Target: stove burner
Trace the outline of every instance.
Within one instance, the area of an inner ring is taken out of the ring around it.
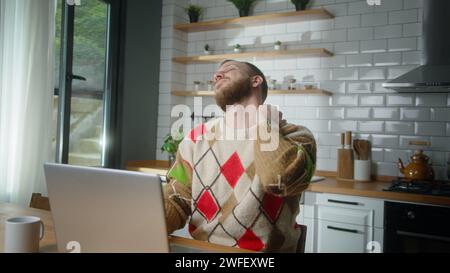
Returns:
[[[400,177],[394,180],[393,180],[391,185],[383,190],[386,191],[401,192],[421,194],[425,194],[439,196],[446,196],[450,197],[450,181],[413,181],[409,180]]]

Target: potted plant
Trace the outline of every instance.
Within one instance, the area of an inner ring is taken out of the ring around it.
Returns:
[[[311,0],[291,0],[291,3],[295,5],[296,11],[298,11],[305,10],[307,6],[310,1]]]
[[[230,2],[235,5],[236,8],[238,9],[240,17],[244,17],[249,15],[250,11],[251,8],[256,1],[259,1],[257,0],[228,0],[226,1]]]
[[[208,44],[205,44],[204,49],[204,54],[209,55],[211,54],[210,47]]]
[[[168,158],[169,162],[169,166],[172,166],[175,161],[178,148],[178,147],[181,142],[183,138],[183,135],[181,130],[179,130],[177,135],[173,137],[169,132],[164,139],[164,143],[161,148],[162,153],[163,152],[167,152],[169,156]]]
[[[236,44],[235,46],[234,44],[234,52],[239,53],[241,52],[241,48],[240,44]]]
[[[197,5],[189,5],[185,10],[188,14],[189,15],[190,23],[194,23],[199,21],[199,18],[202,13],[203,10],[202,7],[201,7]]]
[[[281,41],[276,41],[274,44],[274,49],[277,50],[281,50],[281,45],[282,45]]]

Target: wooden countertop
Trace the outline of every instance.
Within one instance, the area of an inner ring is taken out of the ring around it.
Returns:
[[[334,178],[330,177],[326,177],[326,179],[321,181],[312,183],[308,188],[307,191],[350,195],[368,197],[377,198],[396,201],[400,201],[429,204],[450,206],[450,197],[433,196],[429,195],[383,191],[383,188],[387,187],[392,183],[383,181],[361,182],[338,181]]]
[[[44,224],[45,230],[44,237],[40,242],[40,252],[57,252],[55,232],[54,230],[52,216],[50,211],[48,211],[21,206],[9,203],[0,203],[0,253],[4,253],[4,244],[5,220],[11,217],[22,216],[26,215],[40,217]],[[256,253],[253,251],[220,245],[196,240],[173,236],[169,236],[169,243],[184,247],[186,247],[203,252],[224,253]]]

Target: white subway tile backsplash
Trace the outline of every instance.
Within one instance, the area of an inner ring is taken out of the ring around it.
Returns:
[[[401,65],[401,60],[402,56],[401,53],[380,53],[378,54],[374,54],[374,65],[377,66],[384,66]]]
[[[357,55],[350,55],[346,56],[347,66],[348,67],[368,67],[372,66],[372,55],[370,54],[359,54]]]
[[[417,38],[413,37],[411,38],[401,38],[389,39],[388,42],[388,47],[390,52],[404,51],[408,51],[417,50]]]
[[[422,121],[429,121],[430,119],[430,109],[428,108],[401,108],[400,120]]]
[[[445,136],[446,134],[446,123],[442,122],[416,122],[415,125],[415,135],[420,136]]]
[[[345,111],[345,118],[350,120],[354,119],[358,120],[359,119],[369,119],[371,114],[371,108],[346,108]]]
[[[385,132],[388,134],[393,134],[404,135],[413,134],[414,132],[414,123],[410,122],[389,121],[388,121],[386,121],[385,124]]]
[[[317,119],[318,117],[317,111],[318,112],[317,108],[303,107],[298,108],[297,106],[296,113],[296,117],[299,119]]]
[[[353,41],[351,42],[345,42],[335,43],[334,48],[334,52],[336,55],[341,54],[355,54],[359,53],[359,42],[357,41]]]
[[[402,55],[402,64],[405,65],[418,65],[421,63],[421,59],[422,53],[419,51],[414,51],[410,52],[403,52]]]
[[[332,171],[336,171],[337,169],[337,161],[334,159],[317,158],[317,164],[316,168],[317,170]]]
[[[335,18],[334,23],[334,25],[335,29],[344,28],[351,28],[360,27],[361,23],[361,16],[359,15],[352,15],[348,16],[343,16]]]
[[[447,94],[443,93],[445,94],[417,94],[416,97],[416,106],[431,107],[435,106],[436,107],[445,107],[446,105],[446,100]]]
[[[336,146],[340,145],[340,134],[338,133],[318,133],[317,136],[316,141],[318,145],[329,145]]]
[[[326,159],[330,158],[330,146],[323,146],[321,145],[317,147],[317,158],[326,158]]]
[[[330,104],[331,98],[326,96],[308,96],[306,101],[307,105],[312,107],[317,106],[330,106]]]
[[[450,123],[447,123],[447,136],[450,136]],[[449,160],[449,162],[450,162],[450,161]]]
[[[357,106],[358,104],[358,96],[356,95],[334,95],[332,98],[332,105],[337,106]]]
[[[398,136],[390,135],[372,135],[371,137],[372,141],[372,145],[373,147],[384,148],[397,148],[399,144],[399,138]]]
[[[423,0],[408,0],[404,1],[404,9],[420,8],[423,7]]]
[[[333,72],[333,80],[357,80],[358,78],[358,69],[354,68],[336,68],[338,69],[333,69],[332,74]]]
[[[450,151],[450,137],[431,137],[431,142],[432,150],[437,151]]]
[[[285,106],[307,106],[306,97],[304,96],[285,96]]]
[[[281,34],[286,33],[286,24],[274,24],[272,25],[266,25],[265,28],[265,35]]]
[[[382,121],[358,121],[358,128],[359,132],[368,133],[383,133],[384,129],[384,122]]]
[[[372,171],[379,175],[394,176],[398,176],[399,174],[397,164],[393,163],[377,162],[373,162],[372,165]]]
[[[374,32],[373,28],[369,28],[365,27],[367,28],[356,28],[348,29],[348,39],[349,41],[358,40],[369,40],[373,39],[374,33]]]
[[[360,75],[359,79],[362,80],[377,80],[386,79],[386,72],[384,68],[360,68],[359,71],[359,75]]]
[[[404,105],[406,106],[413,105],[414,101],[414,95],[410,94],[401,94],[397,95],[387,95],[387,106],[400,106]]]
[[[323,133],[329,132],[330,121],[328,120],[312,120],[310,121],[309,122],[307,128],[310,130],[314,132]]]
[[[338,30],[324,31],[322,33],[322,42],[342,42],[347,40],[347,30],[345,29],[336,29]]]
[[[371,91],[371,82],[358,82],[360,81],[354,82],[349,82],[351,81],[347,82],[347,92],[350,93],[370,93]]]
[[[387,40],[383,39],[379,40],[377,40],[361,41],[361,53],[371,53],[386,52],[387,50]]]
[[[390,0],[386,1],[380,1],[383,3],[380,5],[375,5],[374,8],[374,12],[383,12],[390,11],[401,10],[403,7],[403,0]],[[410,0],[405,0],[408,1]]]
[[[384,150],[381,148],[372,148],[371,153],[371,158],[372,162],[379,162],[383,161],[384,154]]]
[[[418,23],[413,23],[409,24],[404,24],[403,27],[403,35],[404,37],[415,36],[421,36],[422,34],[422,24]]]
[[[397,163],[399,158],[400,158],[406,165],[411,155],[411,151],[409,150],[388,149],[384,149],[384,162],[390,162]]]
[[[373,92],[376,93],[397,93],[397,92],[391,89],[387,89],[382,86],[382,84],[386,81],[375,81],[373,85],[374,85],[374,89]]]
[[[357,129],[357,122],[355,121],[347,121],[349,120],[344,121],[332,120],[330,122],[330,128],[331,132],[337,132],[352,131],[356,131]]]
[[[362,1],[354,1],[356,2],[352,2],[348,3],[348,14],[358,14],[371,13],[374,11],[374,7],[367,4],[366,2]],[[386,21],[387,23],[387,19],[386,17]]]
[[[374,119],[393,120],[398,120],[399,118],[399,112],[400,112],[398,108],[381,108],[375,107],[377,108],[373,108],[373,117]]]
[[[436,121],[450,121],[450,108],[432,108],[431,111],[431,120]]]
[[[388,79],[394,79],[410,71],[415,67],[413,66],[394,66],[388,68]]]
[[[400,37],[402,34],[402,25],[386,25],[388,26],[383,26],[375,27],[375,31],[374,35],[375,39],[392,38]]]
[[[342,68],[346,67],[346,56],[342,55],[335,55],[335,56],[327,58],[320,58],[322,68]]]
[[[333,94],[344,93],[345,93],[345,81],[324,81],[320,83],[320,88],[332,92]]]
[[[409,10],[395,11],[389,12],[389,24],[400,24],[417,22],[418,20],[418,10],[416,9],[411,9]]]
[[[422,146],[413,145],[412,141],[429,142],[430,142],[431,138],[430,137],[420,136],[400,136],[400,148],[416,150],[419,149],[424,149],[424,147]]]
[[[361,95],[360,98],[360,105],[363,106],[383,106],[384,104],[384,96],[382,95]]]
[[[366,27],[380,26],[387,25],[388,21],[388,14],[386,13],[372,13],[368,14],[365,14],[361,15],[361,26]]]
[[[330,120],[337,119],[343,119],[344,117],[344,108],[340,107],[341,108],[318,108],[318,118],[321,119],[332,119]]]

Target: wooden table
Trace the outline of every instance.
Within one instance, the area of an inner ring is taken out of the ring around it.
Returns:
[[[56,252],[56,240],[52,217],[51,213],[48,211],[30,208],[8,203],[0,203],[0,253],[4,252],[4,244],[5,222],[9,217],[24,216],[35,216],[40,217],[44,224],[45,228],[45,234],[40,243],[40,252]],[[231,247],[224,246],[196,240],[179,237],[169,236],[169,243],[185,247],[196,249],[203,252],[230,253],[248,253],[253,252],[247,250]]]

